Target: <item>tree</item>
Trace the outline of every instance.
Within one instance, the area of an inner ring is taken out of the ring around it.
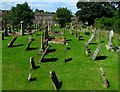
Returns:
[[[112,4],[108,2],[77,2],[77,4],[76,5],[79,10],[76,12],[76,16],[78,16],[83,22],[88,21],[88,25],[94,25],[94,22],[96,18],[99,18],[103,16],[108,17],[112,17],[113,15],[113,10],[115,9],[113,4]]]
[[[29,25],[31,26],[33,24],[34,14],[33,12],[28,5],[28,3],[26,2],[22,4],[17,4],[16,7],[12,7],[7,16],[9,23],[13,26],[14,26],[18,27],[20,23],[20,21],[24,21],[24,25],[26,28],[28,24]]]
[[[66,8],[60,8],[62,7],[58,8],[57,7],[56,14],[57,20],[60,25],[61,28],[65,26],[66,24],[67,23],[71,21],[71,15],[72,15],[71,11]]]
[[[38,13],[44,13],[44,10],[40,10],[36,9],[35,12]]]

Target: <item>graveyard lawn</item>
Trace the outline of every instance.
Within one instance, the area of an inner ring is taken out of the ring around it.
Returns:
[[[106,49],[104,45],[108,44],[108,39],[106,38],[106,34],[105,32],[101,32],[100,37],[100,42],[102,42],[100,51],[99,56],[99,60],[92,61],[92,55],[93,55],[96,48],[97,48],[97,44],[95,39],[93,39],[92,44],[88,44],[91,51],[91,55],[90,56],[86,56],[85,51],[85,47],[84,43],[88,41],[92,34],[88,35],[84,35],[86,34],[82,32],[80,32],[80,40],[75,39],[75,33],[74,35],[70,35],[68,28],[65,33],[65,37],[68,42],[68,49],[66,52],[66,48],[65,44],[63,44],[49,43],[50,47],[47,52],[47,53],[44,58],[44,62],[42,62],[38,63],[40,59],[41,55],[38,55],[39,50],[40,48],[41,40],[41,32],[38,32],[38,35],[34,34],[33,33],[33,37],[35,40],[31,43],[30,47],[33,48],[29,50],[25,50],[26,46],[28,42],[29,35],[21,36],[19,36],[13,45],[13,47],[7,47],[8,43],[10,42],[13,37],[12,36],[8,36],[3,40],[2,41],[2,89],[5,90],[54,90],[54,85],[53,87],[52,81],[50,77],[50,71],[55,71],[59,81],[62,81],[62,85],[60,89],[61,90],[118,90],[118,52],[112,52]],[[101,66],[110,84],[110,88],[104,88],[103,84],[104,82],[100,73],[100,68]],[[38,68],[33,70],[31,70],[29,61],[30,57],[34,57],[35,65],[39,67]],[[118,46],[118,36],[119,35],[115,34],[113,40],[114,45]],[[37,80],[34,80],[30,82],[29,83],[27,79],[30,72],[32,74],[32,78],[34,78]],[[61,30],[63,29],[58,29]],[[65,61],[66,58],[66,63]]]

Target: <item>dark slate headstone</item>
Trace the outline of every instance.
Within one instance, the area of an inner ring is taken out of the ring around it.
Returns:
[[[33,57],[30,57],[30,65],[31,69],[35,69],[36,65],[35,67],[35,63]]]
[[[59,90],[60,84],[58,79],[55,73],[55,71],[50,71],[50,77],[52,80],[52,82],[54,86],[55,90]]]
[[[16,35],[10,42],[8,45],[8,47],[12,47],[14,42],[16,41],[17,37]]]

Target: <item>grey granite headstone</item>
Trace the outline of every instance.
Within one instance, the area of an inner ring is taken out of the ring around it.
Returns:
[[[95,60],[100,51],[101,44],[99,45],[98,46],[94,53],[92,57],[92,60]]]

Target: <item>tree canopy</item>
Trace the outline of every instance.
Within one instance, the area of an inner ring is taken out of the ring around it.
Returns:
[[[62,7],[63,8],[59,7],[61,8],[57,8],[56,13],[57,20],[60,25],[60,27],[64,27],[66,23],[70,22],[71,20],[72,13],[71,12],[69,9]]]
[[[108,17],[112,17],[113,16],[115,7],[114,4],[112,4],[108,2],[77,2],[77,4],[76,5],[79,10],[76,12],[76,16],[78,16],[83,22],[88,21],[88,25],[94,25],[94,22],[96,18],[99,18],[103,16]]]
[[[27,24],[32,25],[34,17],[34,13],[33,12],[28,5],[28,3],[26,2],[22,4],[17,4],[16,7],[12,7],[7,16],[7,20],[10,21],[8,22],[14,26],[18,26],[20,23],[20,21],[24,21],[24,25],[26,26],[29,25]]]

